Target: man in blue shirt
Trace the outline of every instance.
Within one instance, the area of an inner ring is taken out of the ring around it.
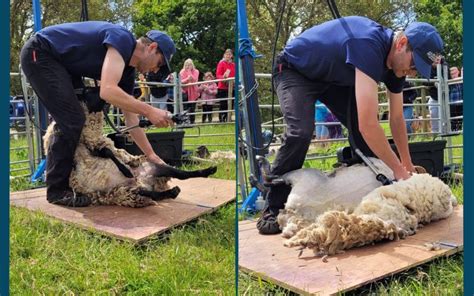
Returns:
[[[172,124],[166,111],[160,110],[133,98],[135,69],[142,73],[155,72],[164,67],[171,71],[169,64],[176,50],[173,40],[165,33],[155,30],[149,31],[145,36],[135,40],[133,34],[121,26],[105,22],[91,21],[92,22],[68,23],[52,26],[42,29],[26,42],[21,52],[21,62],[22,68],[32,87],[57,124],[54,136],[48,148],[47,175],[47,200],[51,203],[68,206],[88,206],[91,202],[91,198],[73,192],[69,186],[69,176],[73,166],[73,158],[85,120],[85,116],[74,90],[85,86],[81,80],[85,77],[100,80],[100,97],[107,102],[123,110],[127,126],[138,125],[138,114],[145,116],[157,127],[163,127]],[[153,150],[142,129],[134,129],[131,133],[134,140],[149,160],[158,163],[164,163]]]
[[[396,32],[364,17],[352,16],[329,21],[308,29],[287,44],[277,60],[274,79],[276,90],[287,126],[283,144],[280,149],[273,164],[271,174],[280,175],[302,167],[311,139],[314,128],[314,103],[318,97],[349,130],[351,146],[359,148],[363,153],[370,156],[374,155],[382,160],[392,169],[397,180],[409,178],[414,169],[409,153],[407,135],[403,113],[403,99],[402,94],[403,84],[406,75],[415,75],[418,71],[424,78],[429,78],[431,67],[437,56],[442,52],[443,43],[435,28],[426,23],[415,22],[409,25],[404,32]],[[261,234],[275,234],[281,231],[276,220],[279,210],[283,208],[291,188],[285,184],[270,189],[267,198],[267,206],[256,226]],[[378,82],[384,82],[388,89],[390,106],[390,124],[394,140],[400,155],[400,160],[390,147],[383,130],[378,121]]]

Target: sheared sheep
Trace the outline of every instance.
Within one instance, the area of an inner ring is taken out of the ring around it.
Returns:
[[[416,174],[407,180],[400,181],[388,186],[382,186],[376,183],[366,183],[370,179],[376,180],[374,175],[368,176],[363,172],[368,169],[361,165],[338,169],[333,177],[326,176],[320,172],[313,172],[312,181],[301,179],[297,180],[299,174],[303,174],[302,170],[295,171],[283,176],[293,187],[284,210],[278,215],[278,221],[283,230],[283,236],[289,239],[285,242],[285,246],[292,247],[299,246],[312,249],[315,253],[323,255],[333,255],[343,250],[376,242],[385,239],[392,240],[415,234],[419,226],[430,222],[448,217],[452,213],[456,200],[448,186],[438,179],[427,174]],[[380,161],[373,159],[383,171],[388,168]],[[366,187],[362,187],[358,182],[364,183]],[[315,198],[315,193],[322,198]],[[387,173],[390,179],[393,176]],[[338,173],[341,178],[337,179]]]
[[[86,121],[81,134],[80,140],[74,155],[75,166],[70,176],[69,181],[70,186],[74,191],[91,197],[93,204],[126,206],[131,207],[143,207],[155,204],[155,201],[167,198],[176,198],[180,191],[179,187],[170,188],[167,183],[171,178],[186,179],[196,177],[207,177],[217,171],[215,166],[206,169],[193,171],[183,171],[167,165],[160,165],[147,161],[145,156],[134,156],[122,149],[115,148],[113,141],[103,135],[103,112],[89,112],[84,103],[83,108],[86,115]],[[56,131],[54,121],[49,127],[44,137],[46,147]]]
[[[330,173],[326,174],[316,169],[308,168],[292,171],[282,176],[283,180],[292,187],[285,206],[278,216],[278,223],[282,229],[282,235],[287,238],[292,237],[297,231],[315,221],[318,216],[327,211],[332,210],[346,210],[350,212],[360,203],[363,197],[377,187],[381,186],[380,182],[376,180],[373,172],[366,166],[362,164],[356,164],[349,167],[345,166],[336,169]],[[393,179],[393,173],[381,160],[374,158],[369,158],[379,171],[390,179]]]

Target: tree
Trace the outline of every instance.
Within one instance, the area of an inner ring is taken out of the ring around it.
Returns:
[[[172,61],[172,68],[179,72],[187,58],[191,58],[200,72],[209,71],[215,72],[217,63],[221,59],[226,48],[234,49],[235,37],[235,18],[236,8],[235,1],[205,0],[141,0],[134,3],[135,13],[132,18],[133,24],[133,32],[138,36],[144,35],[149,29],[157,29],[167,32],[176,43],[177,51]]]
[[[463,29],[462,25],[463,21],[463,8],[461,0],[420,0],[415,2],[415,12],[417,16],[417,20],[427,22],[436,27],[444,42],[445,52],[444,56],[449,65],[462,67],[463,53]]]

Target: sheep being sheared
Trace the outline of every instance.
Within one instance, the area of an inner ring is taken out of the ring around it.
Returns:
[[[392,240],[415,234],[420,225],[448,217],[453,211],[453,205],[456,205],[456,200],[448,186],[438,179],[427,174],[416,174],[407,180],[396,182],[391,185],[381,186],[373,190],[363,198],[361,202],[351,211],[347,207],[344,211],[330,210],[319,215],[314,215],[312,220],[304,220],[299,222],[300,227],[291,238],[285,242],[285,246],[292,247],[299,246],[313,249],[314,253],[332,255],[343,250],[376,242],[385,239]],[[313,196],[307,196],[310,200]]]
[[[147,161],[145,156],[134,156],[122,149],[115,148],[113,141],[103,135],[103,112],[89,112],[85,104],[82,104],[86,115],[86,121],[81,134],[80,140],[75,152],[74,159],[75,165],[69,179],[70,186],[74,191],[91,197],[93,204],[126,206],[131,207],[143,207],[151,205],[156,201],[167,198],[176,198],[180,191],[179,187],[170,188],[167,183],[171,178],[186,179],[196,177],[207,177],[216,172],[216,167],[210,167],[206,169],[193,171],[183,171],[167,165],[160,165]],[[49,126],[44,138],[46,148],[53,139],[56,130],[54,122]]]
[[[375,178],[374,173],[366,166],[362,164],[356,164],[349,167],[345,166],[337,168],[328,175],[316,169],[309,168],[292,171],[282,176],[283,180],[292,187],[292,188],[285,205],[285,209],[281,210],[277,218],[282,231],[282,235],[287,238],[292,237],[297,231],[315,221],[318,216],[329,210],[346,210],[350,212],[359,204],[364,196],[381,185]],[[393,180],[393,173],[381,160],[374,158],[370,158],[375,167],[383,174]]]

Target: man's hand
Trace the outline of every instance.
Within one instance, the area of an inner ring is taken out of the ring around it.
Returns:
[[[401,180],[405,180],[411,177],[410,173],[404,168],[403,167],[395,171],[394,172],[394,177],[397,181]]]
[[[149,113],[145,114],[146,117],[157,127],[167,127],[171,125],[173,125],[173,120],[172,122],[171,116],[167,115],[170,113],[166,111],[156,108],[152,108]]]
[[[417,173],[415,166],[410,162],[411,163],[403,163],[402,161],[402,164],[405,168],[410,174]]]
[[[147,156],[147,160],[156,164],[162,164],[166,165],[166,164],[157,154],[153,153]]]

